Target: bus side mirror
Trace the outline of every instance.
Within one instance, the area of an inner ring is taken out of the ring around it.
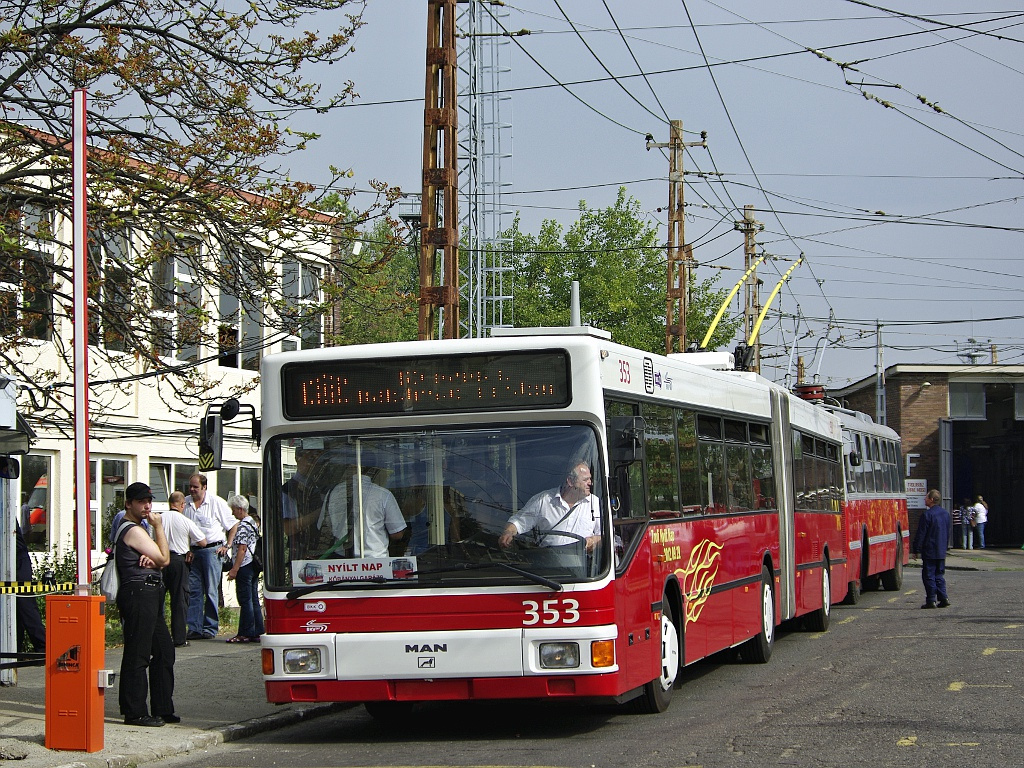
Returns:
[[[607,434],[610,464],[613,468],[631,464],[640,459],[642,455],[645,425],[644,418],[637,416],[610,417],[607,426]]]
[[[9,456],[0,456],[0,479],[17,479],[20,475],[20,465],[18,460]]]
[[[858,453],[852,452],[849,456],[849,462],[851,467],[857,467],[861,465],[861,459]]]

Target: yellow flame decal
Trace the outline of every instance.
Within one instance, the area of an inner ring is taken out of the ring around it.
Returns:
[[[705,539],[691,551],[687,567],[675,570],[676,575],[680,578],[683,594],[686,599],[685,622],[689,623],[697,621],[710,594],[718,571],[722,545],[714,543],[709,539]]]

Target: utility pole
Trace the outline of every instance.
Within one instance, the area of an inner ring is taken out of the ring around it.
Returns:
[[[443,321],[443,338],[457,338],[459,334],[459,273],[457,196],[458,184],[457,153],[456,53],[455,34],[456,0],[429,0],[427,19],[426,72],[424,110],[423,170],[419,272],[420,285],[418,338],[422,340],[436,338],[439,311]],[[440,285],[437,282],[437,256],[441,253]]]
[[[882,324],[876,320],[876,412],[875,419],[876,423],[883,425],[887,425],[887,408],[885,386],[885,378],[883,360]]]
[[[647,136],[646,147],[648,151],[652,148],[667,148],[669,152],[669,191],[668,214],[666,322],[666,354],[686,351],[686,315],[688,307],[688,286],[692,261],[692,248],[684,242],[684,208],[683,161],[685,148],[695,146],[706,147],[706,132],[701,132],[701,141],[687,143],[683,141],[682,121],[673,119],[670,123],[670,135],[668,143],[655,143],[651,135]]]
[[[755,320],[758,316],[761,308],[758,289],[760,282],[757,277],[755,259],[756,233],[763,230],[764,225],[754,220],[753,205],[744,205],[744,220],[734,223],[735,228],[744,234],[744,268],[748,272],[744,287],[744,338],[750,339]],[[755,338],[753,342],[752,365],[750,369],[760,374],[760,342]]]

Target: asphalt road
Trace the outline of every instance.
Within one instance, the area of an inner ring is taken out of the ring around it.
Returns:
[[[266,766],[563,766],[571,768],[714,766],[963,766],[990,768],[1024,765],[1024,596],[1022,572],[950,572],[950,609],[924,611],[918,570],[909,569],[901,592],[864,594],[858,606],[835,606],[829,631],[819,634],[784,628],[768,665],[747,665],[728,653],[686,668],[670,709],[662,715],[634,715],[615,708],[513,704],[431,705],[395,727],[377,723],[360,707],[160,764],[203,767]]]

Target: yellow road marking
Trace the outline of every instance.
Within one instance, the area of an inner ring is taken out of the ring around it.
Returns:
[[[948,686],[947,690],[956,692],[961,691],[965,688],[1012,688],[1012,684],[970,684],[960,681],[954,681]]]
[[[945,744],[945,746],[950,747],[976,747],[981,746],[979,742],[950,742]]]
[[[855,621],[857,617],[855,616],[850,616],[848,617],[843,619],[838,622],[840,625],[848,623]]]
[[[1008,629],[1016,629],[1020,628],[1024,625],[1018,624],[1009,624],[1011,625],[1007,625],[1003,628]]]
[[[918,736],[911,736],[907,737],[903,737],[897,741],[897,745],[906,747],[909,746],[915,747],[918,746],[917,741]]]
[[[989,656],[999,652],[1006,653],[1024,653],[1024,649],[1007,649],[991,648],[985,648],[982,655]]]

